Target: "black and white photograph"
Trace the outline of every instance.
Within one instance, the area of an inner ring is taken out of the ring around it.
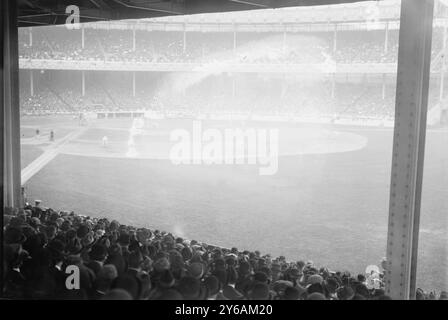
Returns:
[[[276,316],[280,311],[279,300],[303,300],[289,305],[305,305],[307,300],[448,300],[448,0],[0,0],[0,26],[2,57],[0,65],[1,181],[1,300],[137,300],[154,301],[177,300],[163,311],[176,319],[245,316]]]

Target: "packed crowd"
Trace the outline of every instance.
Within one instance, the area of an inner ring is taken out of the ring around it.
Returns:
[[[326,32],[291,33],[284,37],[282,33],[239,33],[234,43],[233,33],[213,33],[187,32],[185,40],[182,32],[166,31],[137,31],[133,43],[132,30],[116,30],[86,29],[83,47],[80,30],[68,30],[64,28],[46,27],[32,30],[31,41],[28,28],[19,31],[19,54],[20,58],[38,59],[137,62],[154,63],[206,63],[226,60],[242,63],[322,63],[328,54],[335,62],[346,63],[396,63],[398,51],[398,31],[390,30],[387,46],[385,44],[385,31],[342,31],[338,32],[336,50],[333,52],[333,32]],[[436,28],[433,39],[433,57],[439,52],[441,47],[441,32]],[[251,50],[251,46],[264,46],[264,50]],[[277,50],[277,54],[269,54],[273,48]]]
[[[72,299],[151,300],[364,300],[390,300],[384,291],[381,271],[372,270],[370,274],[352,274],[348,271],[334,272],[324,267],[319,267],[311,261],[288,262],[284,256],[274,258],[267,254],[263,255],[258,251],[252,251],[223,248],[193,240],[187,240],[159,230],[124,225],[114,220],[85,216],[74,213],[43,208],[37,202],[36,206],[27,205],[24,209],[6,212],[4,219],[4,278],[3,297],[11,299]],[[76,266],[79,270],[79,290],[68,290],[66,283],[70,273],[64,272],[68,266]],[[448,299],[446,291],[440,294],[426,293],[419,288],[416,299]]]
[[[48,114],[55,114],[60,113],[67,112],[67,106],[63,105],[57,98],[56,96],[52,94],[49,90],[40,90],[32,96],[24,92],[21,93],[21,97],[20,101],[21,105],[21,112],[29,114],[37,114],[41,115]]]
[[[99,91],[95,91],[84,97],[71,91],[64,95],[65,104],[48,91],[36,93],[33,97],[25,94],[22,101],[22,107],[21,111],[23,115],[44,115],[78,113],[144,110],[162,111],[167,112],[184,110],[192,116],[202,114],[239,113],[250,115],[315,117],[332,115],[333,116],[372,119],[393,119],[393,98],[389,97],[386,101],[381,98],[381,94],[376,93],[370,96],[365,95],[361,98],[351,95],[334,99],[328,96],[289,96],[280,99],[267,95],[247,95],[237,98],[219,94],[209,95],[210,100],[204,99],[203,95],[191,95],[180,97],[166,97],[159,99],[143,94],[135,97],[128,95],[121,95],[113,92],[110,97]]]
[[[20,54],[22,58],[81,60],[127,61],[160,63],[195,62],[225,62],[249,64],[280,63],[341,63],[396,62],[398,48],[398,32],[393,29],[389,33],[386,52],[384,31],[339,31],[337,38],[337,49],[333,53],[333,32],[310,32],[299,34],[287,34],[284,39],[281,33],[258,33],[240,32],[235,40],[232,33],[215,33],[187,32],[184,48],[183,32],[165,31],[136,31],[135,49],[130,30],[117,30],[85,29],[84,48],[81,44],[81,30],[68,30],[64,28],[45,27],[33,29],[31,38],[28,29],[21,29],[19,33]],[[236,82],[236,97],[232,98],[231,81],[218,81],[201,81],[205,83],[222,83],[222,85],[195,93],[188,89],[186,93],[165,92],[159,103],[159,109],[187,108],[196,112],[218,112],[234,109],[249,113],[255,110],[260,113],[306,116],[332,115],[373,119],[392,119],[394,110],[393,94],[381,95],[381,88],[364,88],[360,86],[351,91],[343,88],[331,97],[329,86],[311,95],[307,89],[301,95],[296,84],[292,84],[293,90],[286,90],[278,86],[275,79],[271,81],[267,80],[268,86],[259,86],[259,78]],[[52,79],[54,72],[44,72],[49,74],[46,87],[35,90],[33,97],[25,89],[21,95],[21,109],[24,114],[43,114],[75,112],[120,111],[155,108],[153,98],[157,92],[156,84],[159,80],[146,75],[137,80],[137,94],[132,95],[131,80],[125,76],[112,74],[92,76],[83,97],[79,89],[75,90],[72,83],[62,78]],[[433,37],[433,57],[440,52],[442,32],[436,27]],[[124,82],[107,83],[117,77],[128,81]],[[81,77],[73,73],[69,80]],[[244,87],[245,82],[251,84],[248,88]],[[40,82],[35,74],[35,84]]]
[[[73,84],[73,79],[80,76],[59,77],[50,73],[46,79],[35,77],[36,88],[32,97],[26,84],[21,87],[21,113],[29,115],[43,115],[48,114],[111,111],[150,110],[167,111],[185,109],[194,114],[214,114],[222,112],[242,112],[247,114],[291,116],[306,117],[310,116],[317,117],[325,115],[356,118],[376,119],[393,119],[395,90],[388,84],[383,97],[381,84],[336,84],[333,97],[331,83],[325,80],[308,84],[298,79],[281,79],[277,77],[250,75],[239,75],[234,79],[227,75],[209,75],[202,79],[179,78],[175,77],[166,79],[148,74],[143,74],[142,78],[138,78],[135,96],[133,94],[129,75],[121,73],[101,74],[91,73],[86,76],[87,80],[85,95],[83,96],[79,87]],[[190,80],[196,82],[189,85]],[[178,88],[179,84],[186,86]],[[42,81],[46,85],[39,85]]]
[[[47,115],[86,112],[117,111],[120,109],[113,104],[104,93],[98,90],[93,90],[88,96],[82,97],[82,95],[71,90],[66,90],[62,93],[55,92],[47,89],[37,91],[32,97],[29,93],[21,93],[21,113],[28,115]]]

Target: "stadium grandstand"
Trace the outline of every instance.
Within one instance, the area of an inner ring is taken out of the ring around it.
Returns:
[[[81,7],[82,22],[78,28],[67,28],[65,13],[48,18],[29,15],[26,2],[13,9],[14,0],[4,0],[2,18],[16,17],[4,31],[5,60],[16,61],[3,75],[3,101],[4,120],[3,223],[2,299],[156,300],[389,300],[393,299],[448,300],[447,178],[448,86],[445,82],[448,15],[448,5],[442,0],[326,1],[300,1],[307,5],[294,7],[288,0],[272,9],[264,0],[226,1],[226,5],[187,6],[189,1],[169,1],[171,6],[139,11],[136,4],[123,10],[108,6],[105,18],[93,17],[98,11]],[[277,174],[267,178],[254,174],[249,151],[244,166],[172,165],[172,140],[179,128],[192,128],[192,140],[198,123],[208,130],[204,135],[237,128],[278,134]],[[67,289],[65,268],[74,266],[80,270],[80,290]],[[422,11],[421,22],[412,22],[415,7]],[[16,50],[5,43],[16,40]]]
[[[157,105],[165,111],[181,104],[193,113],[195,107],[204,110],[226,112],[226,106],[246,106],[249,115],[250,102],[257,104],[256,112],[266,110],[277,115],[284,113],[300,117],[313,116],[305,110],[290,106],[305,95],[294,89],[302,81],[295,71],[304,72],[313,68],[325,70],[325,78],[316,94],[307,96],[308,104],[321,106],[320,115],[325,114],[330,121],[340,118],[352,118],[382,120],[391,124],[394,114],[395,76],[398,51],[399,1],[377,6],[378,21],[359,22],[362,15],[373,10],[357,5],[349,5],[333,10],[335,14],[328,18],[325,7],[314,7],[301,15],[296,14],[302,8],[289,8],[280,16],[269,11],[255,14],[248,22],[238,13],[231,19],[224,13],[111,22],[86,23],[78,30],[70,30],[63,26],[20,28],[19,33],[19,52],[21,75],[22,112],[26,114],[70,113],[108,111],[154,110]],[[220,83],[214,89],[204,90],[199,86],[185,88],[176,94],[157,92],[162,78],[156,72],[165,74],[207,72],[208,69],[216,75],[209,82]],[[436,19],[432,45],[433,77],[441,78],[441,60],[446,42],[446,27],[442,8]],[[445,85],[440,83],[437,95],[433,89],[430,101],[431,121],[435,124],[440,122],[442,112],[440,105],[444,97]],[[206,91],[208,96],[201,99],[212,103],[208,105],[198,105],[197,93]],[[270,87],[272,92],[263,91],[275,100],[260,96],[258,87]],[[232,102],[217,98],[223,90],[231,94]],[[352,85],[358,85],[359,97],[350,97]],[[239,83],[251,83],[252,87],[239,90]],[[260,45],[269,46],[269,50],[260,50]],[[306,50],[303,49],[303,42],[307,42]]]

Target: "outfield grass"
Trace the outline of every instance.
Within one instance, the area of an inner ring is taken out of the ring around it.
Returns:
[[[59,155],[26,184],[29,200],[40,198],[45,205],[95,216],[106,216],[129,224],[147,226],[173,232],[181,236],[220,245],[259,250],[276,255],[282,254],[291,259],[308,259],[332,269],[346,269],[361,273],[368,264],[377,264],[385,254],[386,244],[392,141],[392,131],[364,130],[357,133],[368,137],[368,146],[362,150],[337,154],[292,156],[280,158],[278,175],[272,176],[259,176],[257,168],[246,166],[175,166],[167,161],[83,157],[70,155]],[[448,284],[448,200],[448,166],[447,133],[429,133],[422,209],[418,278],[419,285],[426,289],[445,289]]]
[[[22,170],[24,168],[43,153],[43,151],[40,147],[32,145],[22,145],[21,148],[21,166]]]

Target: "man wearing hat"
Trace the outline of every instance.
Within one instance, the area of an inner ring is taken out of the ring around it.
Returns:
[[[35,230],[39,232],[42,230],[40,230],[43,226],[40,221],[40,219],[36,217],[34,217],[30,218],[30,220],[29,225],[35,229]]]
[[[9,219],[8,227],[20,229],[21,231],[21,228],[28,225],[26,222],[24,217],[22,216],[11,216],[10,221]]]
[[[285,290],[289,287],[294,287],[293,283],[291,281],[283,280],[278,280],[272,284],[272,289],[276,294],[279,297],[283,297]]]
[[[234,267],[229,267],[227,270],[227,284],[224,285],[222,291],[222,296],[227,300],[242,300],[244,299],[244,295],[235,288],[238,277],[237,271],[236,271]]]
[[[95,290],[90,297],[94,300],[98,300],[102,298],[110,288],[112,283],[118,276],[117,270],[116,269],[114,265],[106,264],[101,269],[97,275],[94,286]]]
[[[57,292],[63,292],[66,288],[65,283],[67,275],[64,271],[63,267],[63,263],[66,257],[65,244],[61,241],[56,239],[49,242],[46,247],[50,252],[52,257],[53,263],[49,268],[49,272],[52,277],[55,281],[56,289]]]
[[[206,291],[199,280],[193,277],[189,276],[186,276],[181,279],[180,280],[177,286],[177,288],[178,292],[182,295],[185,300],[198,300],[205,299],[206,293]]]
[[[143,262],[143,258],[140,252],[141,251],[135,250],[137,251],[133,251],[129,254],[128,261],[128,270],[124,273],[127,275],[135,279],[136,282],[138,286],[138,297],[140,298],[143,291],[143,285],[141,277],[142,275],[142,271],[141,266]]]
[[[269,300],[271,296],[270,293],[268,285],[264,283],[256,282],[252,287],[249,292],[249,299],[252,300]]]
[[[197,279],[201,279],[204,273],[204,266],[203,264],[199,262],[197,262],[190,264],[188,267],[188,271],[191,276]]]
[[[204,279],[203,283],[207,291],[207,300],[217,300],[218,294],[219,294],[221,290],[221,286],[219,281],[215,276],[211,275]]]
[[[21,229],[16,227],[8,227],[4,232],[4,243],[8,245],[16,244],[20,245],[22,244],[26,241],[26,237]]]
[[[97,276],[99,272],[100,272],[108,255],[107,249],[104,245],[100,244],[95,244],[90,251],[89,254],[90,261],[85,265],[92,270]]]
[[[120,234],[118,240],[118,244],[120,245],[122,253],[123,258],[128,259],[129,253],[130,255],[129,246],[131,242],[131,238],[130,234],[127,231],[123,230]]]
[[[4,285],[2,289],[3,291],[3,295],[5,298],[18,299],[24,299],[24,288],[26,284],[26,279],[20,269],[22,265],[23,259],[25,258],[21,251],[20,245],[16,244],[4,245],[4,252],[3,261],[5,269],[4,270],[4,277],[3,281]]]

